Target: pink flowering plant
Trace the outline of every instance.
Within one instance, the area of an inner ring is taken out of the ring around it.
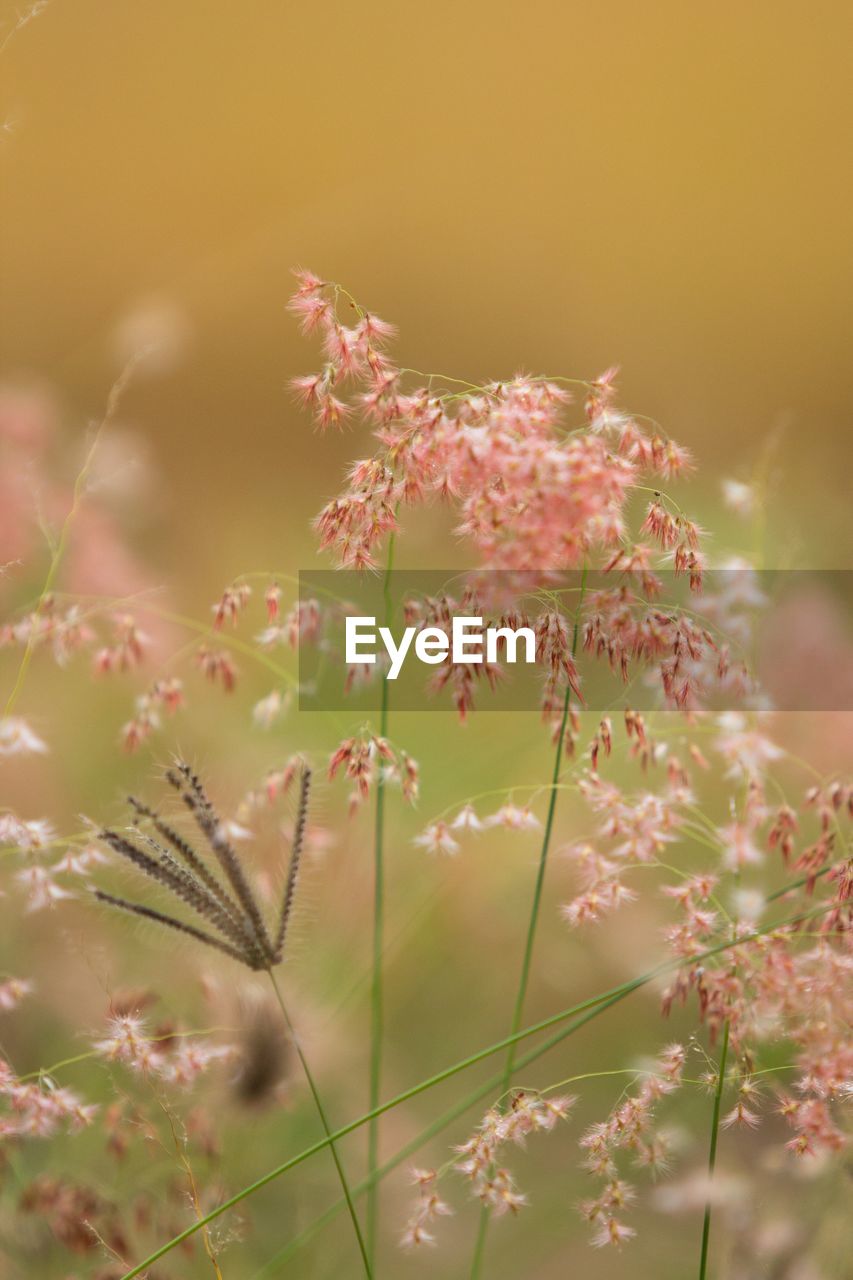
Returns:
[[[406,368],[392,356],[397,333],[337,284],[300,270],[290,309],[319,351],[319,370],[294,379],[293,391],[319,433],[349,431],[361,454],[315,520],[323,566],[346,572],[303,591],[290,569],[248,571],[227,585],[201,618],[159,591],[97,469],[125,396],[145,370],[144,351],[119,376],[72,485],[62,482],[53,408],[14,391],[0,405],[0,536],[0,642],[8,688],[0,721],[2,908],[10,923],[0,979],[0,1230],[20,1275],[118,1277],[301,1275],[318,1275],[515,1277],[550,1274],[542,1241],[595,1277],[657,1269],[655,1217],[679,1239],[671,1275],[837,1277],[853,1066],[851,784],[843,763],[826,777],[805,758],[754,670],[763,582],[747,556],[719,584],[702,529],[680,504],[694,461],[659,425],[618,406],[616,368],[590,379],[522,374],[482,384]],[[359,580],[378,593],[380,625],[406,624],[441,648],[424,682],[451,719],[398,710],[388,662],[347,663],[333,639],[354,613]],[[513,677],[507,644],[488,661],[456,662],[448,640],[459,614],[530,632],[537,709],[493,712],[491,696]],[[65,723],[97,696],[87,751],[124,748],[119,780],[134,792],[120,818],[113,787],[77,802]],[[415,592],[400,565],[411,533],[420,548],[449,525],[468,564],[437,590]],[[471,789],[464,735],[488,735],[491,716],[502,734],[502,765]],[[416,920],[446,884],[454,885],[440,929],[448,963],[436,965]],[[342,703],[312,711],[304,658],[342,673]],[[45,570],[36,507],[20,499],[25,470],[49,498]],[[755,509],[750,487],[729,479],[724,499],[746,519]],[[18,967],[20,921],[37,931],[40,961]],[[229,769],[196,764],[208,736],[223,740]],[[37,800],[58,775],[72,805],[50,813]],[[639,1003],[644,1010],[615,1050],[609,1026]],[[845,742],[843,711],[808,716]],[[321,900],[312,920],[302,908],[302,879]],[[512,777],[514,739],[536,732]],[[340,965],[333,993],[312,975]],[[367,715],[347,707],[367,690]],[[63,981],[48,989],[53,954]],[[414,887],[400,896],[401,866]]]

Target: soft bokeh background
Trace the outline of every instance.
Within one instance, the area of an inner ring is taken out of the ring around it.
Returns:
[[[521,366],[591,375],[618,361],[627,401],[694,446],[704,464],[749,469],[773,431],[788,471],[786,497],[807,515],[834,514],[813,537],[819,564],[835,563],[847,483],[850,302],[851,294],[848,62],[852,22],[849,7],[835,3],[678,4],[324,4],[57,0],[8,44],[2,62],[3,276],[0,341],[5,370],[43,375],[60,387],[73,421],[96,413],[114,367],[112,335],[124,316],[154,299],[176,308],[188,324],[187,358],[178,372],[136,399],[132,412],[170,477],[166,498],[195,578],[215,564],[217,578],[285,544],[297,558],[308,550],[305,522],[352,446],[311,442],[284,392],[286,377],[311,364],[283,310],[290,266],[300,262],[346,283],[366,304],[400,324],[405,363],[473,377],[503,375]]]
[[[168,339],[161,369],[134,385],[121,407],[115,468],[138,463],[124,512],[143,581],[166,584],[172,606],[199,617],[236,573],[316,563],[309,520],[365,445],[364,432],[317,439],[291,402],[285,384],[317,361],[284,309],[294,263],[343,281],[367,306],[400,325],[403,364],[481,379],[525,368],[590,377],[619,362],[624,400],[692,447],[701,465],[688,502],[727,548],[753,536],[720,508],[719,478],[760,476],[768,494],[761,552],[769,565],[849,566],[850,99],[850,8],[837,3],[653,4],[302,5],[56,0],[9,39],[1,54],[0,373],[5,384],[47,386],[57,405],[56,468],[69,479],[124,354],[150,334]],[[408,842],[423,820],[470,793],[548,776],[548,748],[534,717],[479,721],[462,736],[449,717],[401,718],[392,735],[421,760],[425,777],[419,817],[393,812],[387,1089],[408,1084],[505,1030],[536,855],[535,840],[482,844],[451,868],[426,863]],[[111,813],[126,786],[152,786],[153,763],[178,744],[201,760],[223,800],[234,800],[277,758],[297,749],[329,750],[341,727],[317,717],[290,717],[271,740],[250,734],[247,707],[269,686],[251,669],[237,705],[210,698],[142,757],[118,758],[114,742],[134,691],[59,677],[46,670],[32,679],[20,707],[52,736],[54,760],[22,765],[2,800],[32,817],[50,813],[69,831],[78,812]],[[321,818],[340,833],[326,865],[314,873],[293,972],[324,1073],[340,1084],[339,1113],[355,1114],[364,1101],[364,985],[337,1011],[368,959],[368,819],[346,828],[341,794],[321,794]],[[6,949],[25,953],[56,1018],[21,1014],[13,1050],[32,1067],[70,1054],[68,1025],[97,1026],[110,984],[159,983],[167,1006],[175,953],[158,954],[148,934],[117,960],[82,907],[66,924],[10,925]],[[573,1266],[598,1279],[650,1270],[676,1280],[697,1240],[697,1216],[647,1228],[630,1260],[591,1253],[571,1207],[583,1190],[571,1140],[545,1141],[519,1170],[537,1205],[534,1227],[502,1226],[489,1277],[557,1277]],[[635,973],[651,955],[654,928],[642,915],[588,942],[567,938],[556,920],[559,869],[544,917],[529,1013],[544,1013]],[[317,1166],[257,1200],[247,1248],[225,1254],[226,1275],[246,1277],[335,1193]],[[667,1037],[652,998],[585,1032],[536,1081],[623,1064]],[[248,1180],[314,1132],[309,1114],[283,1121],[227,1119],[228,1185]],[[402,1210],[400,1189],[388,1194],[388,1275],[448,1275],[453,1250],[414,1263],[396,1259],[391,1230]],[[294,1274],[327,1277],[352,1258],[342,1228],[297,1261]],[[400,540],[401,564],[440,563],[449,543],[429,526]],[[386,1124],[389,1152],[456,1095],[451,1089]],[[47,558],[29,560],[14,603],[38,590]],[[447,1229],[467,1257],[471,1215]],[[561,840],[577,832],[570,802],[561,810]],[[198,999],[183,989],[174,1001],[198,1018]],[[817,747],[832,758],[837,739],[822,732]],[[7,5],[0,16],[8,33],[19,11]],[[594,1087],[602,1113],[613,1089]],[[55,947],[69,962],[57,977]]]

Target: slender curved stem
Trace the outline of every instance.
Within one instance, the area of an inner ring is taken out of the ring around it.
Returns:
[[[511,1036],[517,1033],[521,1025],[529,980],[547,862],[552,836],[557,800],[565,734],[570,709],[571,687],[567,682],[554,758],[548,806],[518,986],[511,1024]],[[472,1280],[478,1280],[481,1274],[490,1215],[490,1210],[484,1205],[481,1210],[470,1275]],[[580,615],[585,591],[587,571],[584,565],[581,579],[580,592],[573,630],[572,655],[576,655],[579,632]],[[505,1094],[510,1086],[515,1063],[516,1042],[512,1041],[508,1050],[501,1093]]]
[[[699,1272],[699,1280],[706,1280],[712,1209],[711,1198],[711,1184],[714,1176],[722,1095],[724,1089],[729,1040],[729,1023],[727,1020],[724,1025],[712,1115],[712,1123],[709,1148],[708,1170],[709,1190],[704,1215]]]
[[[493,1074],[481,1085],[445,1111],[374,1172],[379,1182],[396,1169],[472,1107],[495,1094],[503,1079],[503,1069]],[[348,1207],[345,1199],[340,1199],[296,1235],[252,1276],[252,1280],[264,1280],[265,1276],[276,1274],[320,1231]],[[516,1060],[515,1070],[523,1070],[595,1018],[630,995],[631,988],[616,993],[563,1028]],[[808,884],[808,875],[787,883],[766,898],[769,903]],[[370,1179],[366,1179],[352,1188],[353,1197],[357,1198],[370,1189]],[[829,870],[826,866],[819,874],[824,877]],[[753,1075],[762,1075],[761,1071],[754,1071]],[[801,928],[798,937],[805,937]]]
[[[384,1114],[495,1054],[506,1050],[511,1044],[550,1029],[575,1016],[603,1004],[616,995],[624,996],[648,984],[658,977],[675,971],[689,963],[696,964],[786,927],[800,924],[836,908],[833,902],[809,912],[800,912],[773,922],[737,939],[729,939],[704,950],[686,960],[682,957],[666,961],[636,978],[552,1015],[474,1053],[412,1086],[306,1148],[246,1186],[209,1212],[204,1220],[195,1222],[173,1237],[123,1276],[121,1280],[134,1280],[159,1260],[210,1223],[322,1150],[365,1125],[376,1115]]]
[[[374,1177],[380,1181],[476,1104],[486,1098],[493,1097],[501,1084],[505,1072],[501,1069],[432,1122],[377,1170]],[[631,994],[631,989],[620,990],[517,1059],[516,1070],[524,1069],[596,1017]],[[279,1271],[305,1244],[346,1207],[346,1202],[342,1199],[328,1209],[255,1273],[251,1280],[260,1280]],[[370,1188],[370,1181],[366,1179],[352,1189],[355,1198]]]
[[[311,1071],[285,1004],[273,970],[269,968],[268,973],[292,1042],[295,1048],[312,1095],[335,1165],[345,1200],[353,1226],[367,1279],[373,1280],[373,1273],[349,1185],[328,1121],[325,1109]]]
[[[14,683],[5,705],[3,716],[9,717],[22,690],[38,639],[39,623],[46,604],[52,592],[70,541],[71,529],[86,492],[86,486],[102,436],[111,424],[124,394],[141,360],[151,353],[149,347],[137,352],[128,360],[109,392],[104,415],[94,432],[82,466],[75,480],[71,505],[64,519],[57,542],[51,545],[52,554],[46,577],[33,614],[27,641]]]
[[[369,1111],[375,1111],[379,1104],[381,1080],[384,1014],[383,964],[385,879],[384,856],[385,812],[385,783],[381,769],[377,775],[374,844],[374,886],[369,1087]],[[368,1161],[367,1242],[368,1256],[372,1265],[375,1258],[379,1208],[378,1183],[375,1177],[379,1155],[379,1118],[377,1114],[368,1125]],[[392,606],[390,588],[394,557],[394,535],[392,531],[389,540],[383,588],[385,626],[390,625]],[[383,739],[387,736],[389,717],[389,694],[388,679],[382,676],[379,734]]]

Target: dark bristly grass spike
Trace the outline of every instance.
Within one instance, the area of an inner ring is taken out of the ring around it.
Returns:
[[[307,769],[303,769],[300,780],[300,792],[291,850],[290,862],[275,939],[275,956],[281,958],[290,917],[299,873],[306,826],[311,776]]]
[[[254,949],[254,943],[249,922],[236,911],[228,898],[225,906],[206,889],[203,882],[179,863],[175,857],[148,834],[141,833],[140,838],[146,845],[157,853],[161,864],[172,869],[176,876],[189,886],[199,899],[205,901],[207,914],[224,935],[228,936],[237,949],[247,944]]]
[[[275,961],[273,948],[260,909],[248,882],[236,852],[224,833],[224,829],[199,779],[186,762],[178,761],[175,770],[167,770],[166,780],[177,790],[206,839],[233,889],[239,903],[251,921],[258,950],[265,962],[254,967],[265,968]]]
[[[175,929],[198,941],[214,947],[240,962],[244,962],[244,956],[237,950],[219,938],[198,929],[191,925],[145,905],[132,902],[101,890],[95,890],[95,898],[106,904]]]
[[[171,927],[217,948],[255,971],[269,969],[282,961],[287,929],[292,908],[304,840],[311,771],[303,768],[289,867],[273,940],[264,922],[261,909],[234,848],[224,835],[224,828],[197,776],[185,762],[179,761],[165,775],[190,810],[233,890],[233,898],[191,843],[169,825],[152,808],[131,797],[129,801],[137,818],[149,821],[170,850],[149,834],[140,831],[135,841],[110,828],[100,831],[102,841],[207,921],[217,934],[202,931],[164,912],[145,907],[118,896],[97,891],[96,896],[105,903]]]
[[[181,868],[152,857],[131,840],[110,829],[104,829],[100,834],[102,840],[117,853],[132,863],[136,868],[168,890],[179,900],[184,902],[217,929],[230,942],[232,938],[229,929],[223,925],[227,920],[217,902],[203,889],[198,881],[193,879]],[[242,960],[254,967],[264,967],[261,954],[251,937],[244,938],[238,934],[235,950]]]
[[[127,800],[140,818],[149,820],[159,836],[167,842],[188,867],[203,883],[238,926],[243,927],[244,922],[239,909],[229,896],[227,891],[185,838],[163,819],[159,813],[131,795]]]
[[[311,772],[303,765],[289,864],[273,939],[268,930],[250,882],[198,777],[184,761],[175,761],[175,767],[166,771],[166,778],[187,806],[233,892],[233,898],[194,847],[149,807],[134,798],[129,799],[137,819],[148,820],[169,849],[145,831],[136,830],[137,843],[113,829],[102,829],[100,839],[179,900],[197,912],[217,933],[210,933],[162,911],[100,890],[94,892],[98,900],[123,911],[158,923],[214,948],[252,970],[267,971],[295,1050],[300,1059],[333,1159],[353,1225],[367,1280],[373,1280],[373,1273],[351,1193],[317,1085],[297,1037],[273,970],[282,961],[304,845]]]

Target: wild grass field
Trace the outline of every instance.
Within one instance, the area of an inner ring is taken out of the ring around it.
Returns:
[[[686,15],[678,5],[498,14],[478,1],[460,12],[149,5],[51,2],[0,14],[3,289],[0,293],[0,1269],[2,1280],[259,1280],[263,1277],[478,1280],[618,1279],[841,1280],[849,1273],[853,647],[851,631],[845,185],[836,161],[850,104],[840,95],[843,13],[806,25],[793,5]],[[524,678],[503,646],[491,663],[406,660],[405,680],[345,658],[341,630],[363,608],[392,631],[446,637],[460,615],[531,634],[536,663]]]

